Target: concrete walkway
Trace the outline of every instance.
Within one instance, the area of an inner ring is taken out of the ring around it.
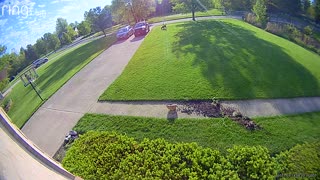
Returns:
[[[121,73],[142,42],[143,37],[136,38],[132,37],[125,41],[117,42],[101,54],[90,63],[73,77],[46,102],[36,112],[29,120],[22,129],[23,133],[43,150],[50,155],[53,156],[63,142],[65,136],[73,127],[82,116],[86,113],[96,104],[99,97],[104,91]]]
[[[244,115],[250,117],[258,117],[271,116],[291,114],[298,114],[302,113],[320,111],[320,97],[311,97],[309,98],[303,98],[281,99],[271,99],[231,101],[222,101],[221,104],[225,107],[231,107],[239,111]],[[158,102],[105,102],[95,103],[93,107],[89,112],[92,113],[119,115],[141,116],[152,117],[159,117],[164,118],[169,116],[166,106],[168,104],[174,103],[181,107],[184,103],[165,101]],[[188,114],[177,112],[177,117],[182,118],[198,118],[204,116],[199,116],[195,114],[188,115]]]
[[[119,42],[113,45],[90,63],[72,78],[45,103],[39,109],[29,120],[22,129],[25,135],[30,139],[48,154],[53,156],[63,142],[65,136],[85,113],[102,113],[120,115],[129,115],[140,116],[161,117],[165,118],[169,115],[165,105],[170,102],[147,102],[125,103],[102,103],[98,102],[98,98],[104,91],[121,73],[142,42],[144,37],[136,38],[132,37],[127,40]],[[314,111],[320,111],[320,97],[308,98],[281,100],[262,100],[222,102],[226,105],[229,105],[237,108],[247,116],[255,116],[260,115],[265,116],[269,115],[290,114]],[[181,114],[177,113],[177,117],[189,117],[193,118],[200,116]],[[166,22],[167,24],[175,22],[190,21],[190,19],[184,20]],[[207,17],[197,19],[208,19]],[[227,18],[225,17],[217,17],[220,18]]]

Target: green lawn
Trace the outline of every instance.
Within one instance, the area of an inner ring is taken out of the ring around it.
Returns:
[[[41,76],[34,82],[38,85],[37,86],[41,91],[41,96],[46,99],[52,95],[74,75],[79,71],[92,60],[96,57],[112,44],[115,40],[115,36],[108,36],[110,37],[100,39],[66,50],[52,58],[49,62],[37,69],[37,73]],[[22,81],[16,85],[12,91],[5,99],[12,99],[13,103],[12,107],[8,113],[14,123],[20,128],[24,125],[31,116],[39,107],[43,103],[33,90],[31,86],[24,87]]]
[[[184,14],[176,14],[164,16],[160,16],[151,18],[147,21],[150,23],[154,23],[158,22],[174,20],[188,18],[192,18],[192,14],[191,13],[188,13]],[[224,15],[222,11],[219,9],[212,9],[205,12],[197,12],[195,13],[196,17],[216,16],[219,16]]]
[[[243,99],[266,98],[285,98],[305,96],[320,96],[320,56],[297,45],[287,40],[269,33],[239,20],[212,20],[208,21],[187,22],[167,25],[168,31],[162,31],[156,26],[146,38],[119,78],[101,95],[100,100],[175,100],[208,99],[215,97],[222,99]]]
[[[86,114],[77,124],[73,129],[79,132],[84,133],[91,130],[104,131],[114,131],[121,134],[125,134],[140,141],[144,138],[154,139],[159,138],[163,138],[170,142],[195,142],[204,147],[208,147],[218,149],[223,152],[234,145],[247,145],[251,146],[260,145],[267,147],[271,153],[276,153],[290,148],[299,143],[308,142],[320,141],[320,112],[293,116],[283,116],[267,118],[260,118],[253,120],[264,128],[261,130],[251,132],[232,121],[228,119],[178,119],[173,122],[164,119],[154,118],[119,116],[115,116],[91,114]]]

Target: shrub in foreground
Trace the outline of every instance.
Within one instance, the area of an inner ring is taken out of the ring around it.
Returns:
[[[246,147],[238,146],[233,147],[233,148],[228,150],[228,154],[227,157],[228,161],[232,164],[234,169],[238,174],[241,179],[274,179],[276,174],[275,167],[276,165],[274,159],[270,157],[270,155],[268,149],[260,146],[254,147],[244,146]]]
[[[319,179],[320,165],[320,142],[316,142],[318,143],[306,143],[301,145],[297,145],[291,149],[287,151],[283,152],[276,156],[276,159],[278,163],[279,175],[277,176],[284,177],[291,177],[313,179]]]
[[[187,143],[171,144],[162,139],[152,140],[146,139],[138,145],[138,150],[136,153],[132,154],[122,161],[120,167],[112,178],[119,179],[121,178],[128,179],[135,177],[139,178],[154,179],[221,179],[223,178],[238,179],[236,172],[231,170],[231,164],[228,164],[226,160],[221,156],[219,152],[211,149],[204,149],[194,143],[188,144]]]
[[[130,154],[134,153],[136,143],[133,139],[126,136],[120,135],[113,133],[102,133],[90,131],[74,142],[72,146],[68,151],[65,158],[63,160],[63,166],[71,172],[82,177],[86,179],[109,179],[109,177],[112,177],[116,170],[119,169],[120,162],[121,162]]]
[[[305,171],[311,173],[319,172],[319,151],[320,143],[316,144],[311,144],[299,145],[286,152],[282,153],[275,158],[271,157],[269,152],[266,148],[259,146],[255,147],[241,146],[236,146],[228,150],[227,156],[223,156],[219,151],[208,148],[203,148],[194,143],[179,143],[175,144],[169,143],[163,139],[150,140],[145,138],[140,144],[126,136],[113,133],[90,131],[77,139],[67,153],[62,163],[65,168],[71,172],[85,179],[275,179],[276,175],[280,173]]]

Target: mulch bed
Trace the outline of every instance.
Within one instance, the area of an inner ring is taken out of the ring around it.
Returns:
[[[188,114],[195,114],[201,116],[213,118],[222,118],[226,117],[231,119],[244,127],[249,130],[257,130],[262,128],[253,121],[253,120],[248,117],[244,116],[240,112],[233,108],[229,107],[225,107],[217,100],[213,100],[213,102],[201,101],[188,101],[178,106],[177,111]]]

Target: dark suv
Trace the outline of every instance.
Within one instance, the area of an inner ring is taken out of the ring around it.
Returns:
[[[150,28],[149,24],[145,21],[143,21],[136,23],[136,25],[134,27],[134,33],[135,37],[140,36],[138,35],[143,35],[147,34],[150,30]]]
[[[39,59],[33,62],[32,64],[34,68],[38,68],[39,67],[43,64],[47,62],[49,60],[46,58],[42,58],[44,59]]]

